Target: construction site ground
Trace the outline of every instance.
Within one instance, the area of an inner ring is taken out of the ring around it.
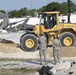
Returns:
[[[43,66],[39,65],[39,51],[38,50],[34,52],[24,52],[24,51],[20,49],[19,45],[16,44],[12,42],[3,40],[0,40],[0,75],[34,75],[34,74],[37,70],[39,68]],[[61,57],[62,61],[75,61],[76,59],[76,47],[62,47],[61,50]],[[51,48],[47,48],[47,53],[48,65],[53,66],[53,65],[52,62],[53,64],[53,59],[52,55],[53,51],[52,46]]]
[[[20,46],[10,41],[2,40],[0,40],[0,58],[18,58],[31,59],[36,59],[37,58],[38,60],[39,56],[39,50],[32,52],[26,52],[21,49],[20,50]],[[62,47],[61,50],[61,57],[62,59],[67,58],[69,59],[70,57],[71,59],[76,57],[76,47]],[[53,51],[52,47],[48,47],[50,48],[47,48],[47,52],[48,54],[47,53],[48,58],[52,58]]]

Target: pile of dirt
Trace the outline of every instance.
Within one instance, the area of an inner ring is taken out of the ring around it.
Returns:
[[[18,49],[18,46],[16,44],[12,43],[13,44],[8,44],[0,43],[0,51],[4,53],[12,53],[23,52],[19,47]]]
[[[76,47],[62,47],[61,50],[61,57],[76,57]],[[52,57],[53,49],[52,48],[48,48],[48,52],[50,56],[51,57]]]
[[[21,49],[20,49],[19,45],[16,44],[10,41],[2,40],[0,40],[0,58],[22,58],[29,59],[27,58],[32,59],[40,57],[39,56],[39,52],[38,51],[32,52],[26,52]]]
[[[23,52],[19,47],[19,46],[11,41],[3,40],[5,39],[0,39],[0,52],[7,53],[14,53],[19,52]]]

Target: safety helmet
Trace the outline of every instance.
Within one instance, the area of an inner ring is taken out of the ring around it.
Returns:
[[[56,34],[54,37],[54,38],[58,38]]]
[[[44,33],[42,32],[39,34],[44,35]]]

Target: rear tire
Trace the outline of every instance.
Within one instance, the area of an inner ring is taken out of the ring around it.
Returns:
[[[65,33],[61,34],[60,39],[62,47],[63,46],[75,46],[75,37],[72,33],[68,32],[63,32]]]
[[[25,51],[33,51],[37,50],[38,46],[38,40],[36,36],[32,34],[28,34],[24,35],[22,38],[21,36],[20,42],[21,48]]]

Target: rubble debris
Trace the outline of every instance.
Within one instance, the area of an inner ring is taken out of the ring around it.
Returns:
[[[72,62],[66,61],[67,62],[63,62],[53,66],[54,67],[48,66],[42,66],[41,70],[40,68],[41,74],[38,70],[37,74],[36,72],[35,75],[76,75],[76,62]]]
[[[76,75],[76,62],[71,62],[71,65],[68,69],[60,71],[55,73],[54,75]],[[65,66],[64,65],[64,67],[65,67]]]
[[[50,72],[50,69],[54,68],[52,67],[54,66],[50,67],[46,65],[43,65],[45,66],[41,66],[43,67],[37,71],[39,72],[37,72],[33,75],[52,75],[54,73]]]
[[[59,63],[54,66],[50,71],[51,72],[54,74],[60,71],[64,71],[70,68],[71,64],[70,62],[61,62],[63,63]]]
[[[68,74],[71,75],[76,75],[76,62],[72,62],[72,66],[70,67],[69,72]]]
[[[37,72],[33,75],[40,75],[39,72]]]

